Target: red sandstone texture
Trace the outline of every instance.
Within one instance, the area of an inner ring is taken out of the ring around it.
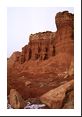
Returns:
[[[40,32],[35,34],[31,34],[29,38],[29,43],[22,48],[22,52],[14,52],[8,60],[8,64],[7,66],[8,72],[7,77],[8,75],[8,86],[7,84],[8,92],[8,96],[10,92],[10,89],[16,89],[22,96],[26,101],[29,98],[35,98],[39,97],[50,90],[58,87],[63,84],[67,83],[69,81],[74,79],[74,59],[73,61],[74,55],[74,15],[68,12],[69,11],[63,11],[65,12],[60,12],[56,14],[55,21],[57,27],[57,31],[55,32],[48,31],[44,32]],[[63,106],[62,108],[67,108],[67,106]],[[69,92],[69,94],[74,91]],[[70,105],[68,108],[70,107],[71,109]]]

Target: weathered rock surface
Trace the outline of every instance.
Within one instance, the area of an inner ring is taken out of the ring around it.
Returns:
[[[26,61],[31,60],[45,60],[49,58],[50,57],[55,55],[55,50],[54,43],[55,33],[53,32],[48,31],[44,32],[40,32],[35,34],[31,34],[29,38],[29,44],[22,48],[22,50],[20,62],[23,63]]]
[[[72,58],[71,62],[68,73],[70,76],[73,75],[74,75],[74,60]]]
[[[63,107],[64,106],[64,108],[67,104],[65,106],[63,105],[66,103],[68,93],[74,90],[74,81],[73,80],[69,82],[68,82],[63,85],[60,86],[56,88],[51,90],[45,94],[40,97],[42,103],[43,103],[47,105],[51,108],[58,109]],[[68,102],[69,104],[69,101]]]
[[[12,108],[17,109],[24,108],[26,104],[25,103],[25,102],[21,96],[15,89],[12,89],[10,90],[9,101]]]

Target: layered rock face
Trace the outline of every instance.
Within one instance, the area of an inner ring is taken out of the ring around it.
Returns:
[[[29,98],[36,98],[42,96],[44,93],[44,96],[46,96],[45,93],[49,91],[50,90],[56,91],[56,93],[53,92],[47,93],[49,97],[45,99],[46,104],[51,108],[69,108],[73,108],[73,103],[72,104],[72,106],[70,107],[71,103],[70,99],[71,100],[72,98],[72,102],[73,102],[73,91],[74,93],[73,84],[72,87],[71,91],[70,91],[67,92],[71,79],[73,82],[74,76],[74,15],[68,12],[69,11],[63,11],[65,12],[60,12],[56,14],[55,20],[57,28],[57,30],[58,31],[54,32],[49,31],[36,33],[29,36],[29,43],[22,48],[22,52],[14,52],[10,58],[8,60],[8,96],[9,94],[11,89],[16,89],[23,97],[26,101]],[[63,106],[63,102],[67,97],[67,104],[66,102]],[[52,104],[54,100],[54,96],[55,94],[55,99],[54,106],[52,107]],[[67,85],[68,83],[68,87],[66,88],[63,87]],[[64,90],[61,90],[62,86]],[[57,95],[58,92],[60,92],[61,93]],[[57,102],[59,104],[56,104],[56,100]],[[53,95],[53,99],[51,98]],[[61,100],[61,96],[63,96],[62,98]]]
[[[24,63],[25,61],[32,60],[45,60],[49,58],[50,58],[50,57],[55,55],[55,49],[54,45],[55,33],[53,32],[48,31],[44,32],[41,33],[41,32],[35,34],[31,34],[29,38],[29,44],[22,48],[22,51],[20,59],[20,63]]]

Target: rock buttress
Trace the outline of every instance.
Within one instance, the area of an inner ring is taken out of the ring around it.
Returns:
[[[55,54],[62,53],[63,52],[70,53],[72,56],[74,53],[74,15],[68,12],[69,11],[63,11],[65,12],[61,12],[57,13],[56,17],[55,18],[56,25],[57,27],[57,31],[55,37]]]

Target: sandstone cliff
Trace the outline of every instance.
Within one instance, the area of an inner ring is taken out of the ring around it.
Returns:
[[[21,51],[20,56],[18,61],[21,65],[22,64],[26,61],[32,60],[36,61],[34,60],[46,60],[53,56],[57,57],[56,56],[57,55],[63,53],[65,54],[64,58],[61,59],[67,58],[65,60],[68,64],[70,63],[68,59],[68,54],[70,54],[69,56],[69,60],[72,55],[73,57],[74,51],[74,15],[70,13],[67,12],[69,11],[63,11],[65,12],[61,12],[57,13],[55,20],[57,28],[57,31],[55,32],[48,31],[44,32],[40,32],[35,34],[31,34],[29,38],[29,42],[27,46],[26,44],[22,49],[22,53]],[[12,58],[13,57],[10,57],[10,61]],[[56,58],[60,59],[59,58],[59,57]],[[17,52],[16,55],[17,57]],[[17,58],[18,60],[18,57]]]
[[[44,32],[40,32],[35,34],[31,34],[29,37],[29,43],[23,47],[21,52],[17,52],[13,53],[11,57],[8,60],[8,95],[10,91],[10,89],[16,88],[17,91],[22,95],[24,99],[26,99],[30,97],[36,97],[40,96],[48,91],[61,85],[62,84],[64,84],[74,78],[74,60],[73,62],[74,54],[74,16],[73,14],[68,12],[69,11],[63,11],[65,12],[60,12],[56,14],[55,21],[57,27],[57,31],[55,32],[48,31]],[[29,80],[30,84],[31,85],[25,85]],[[22,93],[21,91],[22,89]]]

